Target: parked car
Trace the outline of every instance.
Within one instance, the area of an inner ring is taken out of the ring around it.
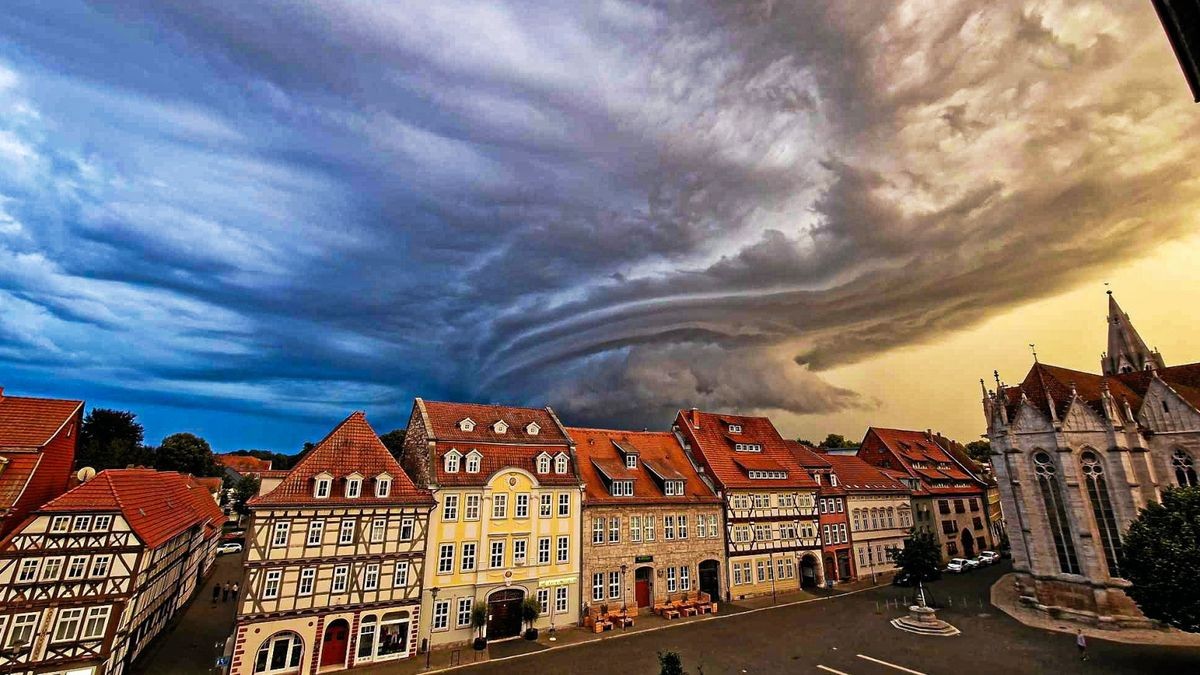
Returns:
[[[232,553],[239,553],[243,551],[243,546],[241,543],[232,542],[228,543],[224,543],[217,547],[216,551],[218,555]]]
[[[999,554],[993,551],[982,551],[979,557],[983,565],[990,565],[998,563],[1001,558]]]
[[[975,569],[986,565],[979,556],[967,559],[967,563],[968,569]]]
[[[967,560],[962,558],[952,558],[949,562],[945,569],[946,572],[951,573],[963,573],[969,569],[969,564]]]

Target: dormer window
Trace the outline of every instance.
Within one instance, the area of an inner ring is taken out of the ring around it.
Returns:
[[[626,468],[633,469],[637,469],[637,455],[631,453],[625,455],[625,464]]]
[[[528,435],[538,435],[540,432],[540,427],[536,422],[531,422],[526,426],[525,430]]]
[[[509,428],[507,424],[502,420],[497,420],[492,426],[493,431],[498,434],[505,434]]]
[[[568,466],[567,454],[558,454],[555,459],[555,474],[566,474]]]
[[[446,473],[457,473],[459,470],[461,455],[457,450],[452,450],[444,456],[444,469]]]
[[[544,452],[537,456],[537,473],[542,474],[546,474],[550,472],[551,458],[549,454]]]
[[[346,480],[345,491],[346,498],[358,498],[361,494],[362,480],[362,476],[356,472],[348,476]]]
[[[738,452],[762,452],[762,445],[755,443],[736,443],[734,449]]]
[[[838,487],[838,480],[836,474],[830,474],[830,485],[834,487]]]
[[[479,473],[480,470],[482,454],[476,450],[472,450],[466,457],[466,472],[472,474]]]
[[[633,496],[633,480],[616,480],[611,483],[610,490],[611,495],[615,497],[629,496]]]
[[[332,479],[332,475],[324,472],[316,475],[313,496],[318,499],[324,499],[329,497],[331,493]]]
[[[742,432],[742,426],[738,424],[732,424],[732,423],[728,425],[728,429],[729,433],[736,434]]]
[[[475,428],[475,423],[472,419],[468,418],[464,418],[463,420],[459,421],[458,426],[461,431],[468,432],[473,432]]]
[[[815,481],[818,485],[822,485],[822,474],[818,473],[813,473],[813,477]]]
[[[664,482],[664,494],[668,496],[682,496],[684,493],[684,481],[680,480],[668,480]]]
[[[375,496],[379,498],[389,497],[392,481],[390,474],[384,473],[376,477],[375,484]]]

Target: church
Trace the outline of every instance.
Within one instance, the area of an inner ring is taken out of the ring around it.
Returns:
[[[1122,537],[1140,510],[1172,486],[1197,486],[1196,462],[1200,457],[1200,363],[1167,366],[1161,353],[1148,347],[1110,292],[1108,300],[1108,351],[1102,354],[1099,375],[1035,362],[1020,385],[1006,385],[996,376],[996,390],[983,392],[983,407],[1022,601],[1053,615],[1109,627],[1146,626],[1150,624],[1123,590],[1130,584],[1121,576],[1120,559]]]

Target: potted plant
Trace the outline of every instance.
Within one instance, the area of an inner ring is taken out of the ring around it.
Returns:
[[[522,604],[522,618],[527,623],[527,628],[524,634],[525,639],[530,640],[536,640],[538,636],[538,629],[533,625],[540,616],[540,604],[537,599],[531,597],[527,597]]]
[[[487,638],[483,636],[482,632],[487,623],[487,610],[483,605],[477,604],[472,609],[470,620],[470,627],[476,631],[476,637],[472,646],[476,650],[482,650],[486,648],[487,644]]]

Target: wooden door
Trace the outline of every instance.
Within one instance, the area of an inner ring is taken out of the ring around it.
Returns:
[[[651,584],[650,579],[653,569],[644,567],[635,571],[635,594],[636,602],[638,607],[647,607],[651,605]]]
[[[349,633],[349,626],[347,621],[343,619],[338,619],[329,624],[325,631],[322,647],[320,663],[321,667],[345,664]]]
[[[516,589],[506,589],[494,593],[488,600],[488,616],[487,633],[489,639],[500,639],[520,635],[522,622],[521,613],[521,606],[524,596],[523,591]]]

